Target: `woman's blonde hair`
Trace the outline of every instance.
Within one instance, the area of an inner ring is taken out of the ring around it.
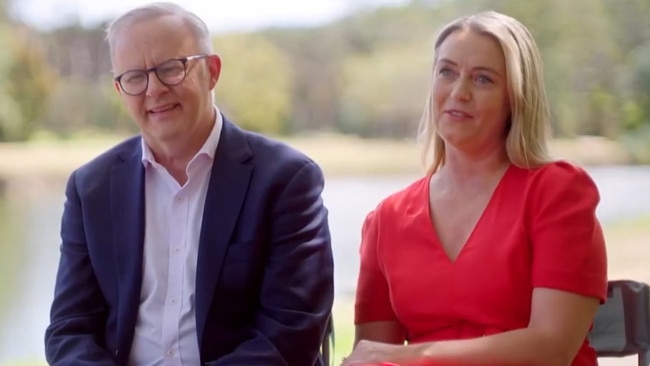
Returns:
[[[526,27],[514,18],[492,11],[488,11],[458,19],[448,24],[439,32],[434,45],[434,53],[433,70],[436,66],[437,53],[441,45],[448,36],[457,31],[469,30],[492,37],[501,45],[505,58],[510,106],[510,121],[506,139],[506,148],[509,159],[516,166],[527,168],[536,167],[550,160],[547,144],[550,137],[550,115],[543,77],[543,68],[541,56],[533,37]],[[437,171],[445,162],[445,144],[437,133],[434,109],[432,82],[418,132],[418,139],[422,146],[422,163],[429,174]]]

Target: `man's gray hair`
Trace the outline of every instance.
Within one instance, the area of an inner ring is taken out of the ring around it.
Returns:
[[[187,28],[196,39],[198,46],[202,49],[198,50],[203,53],[209,54],[213,53],[212,43],[209,30],[205,22],[195,14],[174,3],[164,2],[154,2],[133,9],[125,13],[114,20],[109,24],[106,30],[106,40],[109,46],[109,51],[112,59],[117,38],[125,27],[143,21],[150,20],[165,16],[176,16],[180,17]]]

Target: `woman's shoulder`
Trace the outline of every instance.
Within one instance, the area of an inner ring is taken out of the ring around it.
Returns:
[[[543,175],[564,176],[587,175],[585,169],[581,166],[575,163],[565,160],[553,160],[555,161],[548,162],[536,168],[531,169],[532,172],[538,174]]]
[[[527,194],[535,200],[541,200],[546,201],[551,200],[555,197],[573,201],[583,199],[599,201],[599,192],[596,184],[590,175],[584,168],[577,164],[563,160],[557,160],[545,164],[536,168],[528,169],[521,169],[520,179],[522,180],[519,184],[526,187]]]
[[[375,210],[381,212],[382,216],[401,213],[405,213],[407,211],[411,211],[415,208],[420,209],[420,206],[428,206],[423,204],[426,202],[428,188],[429,176],[424,176],[412,182],[403,188],[390,194],[380,201]]]
[[[544,185],[554,185],[552,186],[562,185],[567,183],[578,184],[595,185],[589,173],[584,168],[577,164],[564,160],[556,160],[542,165],[536,168],[529,169],[528,177],[531,181],[531,183],[536,183]]]

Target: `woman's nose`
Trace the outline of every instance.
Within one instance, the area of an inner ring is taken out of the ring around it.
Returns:
[[[455,82],[452,89],[451,96],[455,99],[459,100],[464,101],[471,99],[471,86],[469,82],[463,78],[458,78]]]

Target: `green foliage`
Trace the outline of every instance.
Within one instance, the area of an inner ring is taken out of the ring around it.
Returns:
[[[637,112],[638,121],[627,126],[634,128],[638,127],[638,124],[646,124],[650,125],[650,38],[647,42],[635,48],[629,55],[630,75],[630,98],[637,106],[637,108],[641,110]]]
[[[650,164],[650,123],[647,122],[633,130],[627,131],[623,137],[623,146],[631,158],[632,162],[642,164]]]
[[[630,74],[628,96],[623,109],[623,127],[625,131],[623,138],[624,145],[629,154],[634,162],[647,164],[650,163],[650,41],[638,46],[629,55]]]
[[[623,118],[623,112],[619,106],[618,97],[611,92],[602,88],[601,86],[597,86],[586,94],[586,112],[584,118],[580,121],[585,125],[581,127],[582,134],[593,135],[599,135],[611,138],[616,138],[620,135],[621,124],[617,123],[610,123],[618,119]]]
[[[7,86],[10,82],[10,71],[15,61],[12,53],[8,52],[0,52],[0,141],[19,138],[23,127],[23,122],[20,113],[20,108],[18,102],[12,98]],[[10,26],[0,23],[0,49],[10,49]]]
[[[39,40],[27,29],[20,27],[0,23],[0,46],[4,51],[0,57],[0,141],[7,141],[26,140],[37,129],[45,110],[45,106],[51,87],[55,80],[49,67],[44,61],[44,57]]]
[[[223,57],[223,71],[216,89],[217,101],[225,113],[243,127],[262,132],[294,134],[309,131],[334,131],[373,137],[412,137],[422,111],[430,76],[433,37],[442,25],[461,15],[492,9],[514,16],[531,30],[542,52],[555,132],[558,137],[593,135],[616,139],[650,122],[650,26],[650,3],[646,0],[609,1],[605,0],[540,0],[536,1],[504,0],[412,0],[405,6],[370,7],[370,1],[355,2],[353,14],[322,26],[307,28],[275,28],[240,34],[223,34],[215,38],[216,51]],[[41,34],[46,50],[42,52],[33,37],[15,36],[17,27],[3,22],[0,15],[0,47],[8,51],[0,54],[0,140],[28,138],[36,128],[65,136],[86,128],[114,132],[130,132],[133,127],[110,84],[109,59],[103,37],[103,25],[87,29],[77,24]]]
[[[288,133],[299,133],[304,131],[325,130],[331,130],[335,129],[341,95],[341,67],[349,51],[341,27],[325,27],[299,31],[293,30],[271,30],[264,33],[288,59],[292,74],[291,86],[292,94],[288,129]]]
[[[361,55],[347,60],[343,73],[344,77],[342,96],[341,118],[339,127],[343,132],[354,133],[364,136],[403,136],[414,135],[426,100],[429,72],[431,60],[427,53],[425,44],[417,45],[406,44],[401,46],[383,47],[371,56]]]
[[[648,119],[647,113],[642,106],[638,103],[634,101],[629,100],[625,102],[623,109],[623,128],[629,131],[634,130],[641,127]]]
[[[341,70],[342,78],[340,93],[340,104],[337,128],[344,133],[352,133],[368,137],[376,136],[405,137],[414,136],[426,99],[431,69],[434,33],[442,23],[441,18],[446,12],[444,7],[439,7],[434,11],[423,5],[415,3],[405,7],[390,7],[371,10],[357,14],[341,22],[342,28],[350,51],[344,57]]]
[[[284,54],[277,49],[274,45],[261,35],[249,34],[233,34],[219,37],[214,40],[215,48],[222,59],[222,73],[216,88],[217,101],[225,114],[232,117],[234,121],[244,128],[265,133],[279,134],[286,131],[291,104],[291,94],[292,78],[290,66]]]
[[[79,78],[69,78],[66,83],[62,83],[54,90],[47,109],[48,113],[45,118],[45,122],[50,129],[56,132],[60,136],[66,138],[71,137],[85,131],[89,132],[98,131],[115,134],[135,132],[136,130],[120,100],[118,94],[108,76],[97,82],[91,84]]]

